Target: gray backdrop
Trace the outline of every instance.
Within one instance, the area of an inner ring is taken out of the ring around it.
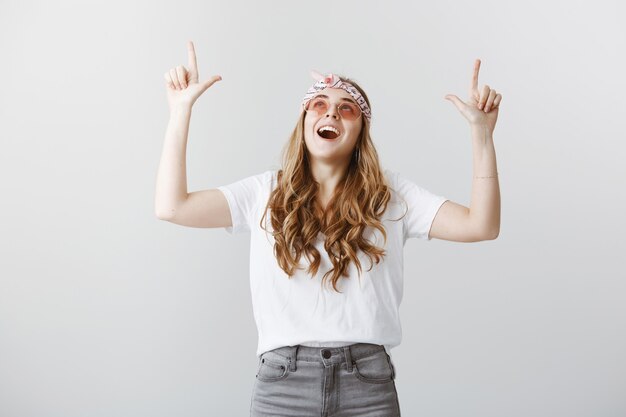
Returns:
[[[494,134],[502,199],[502,230],[498,240],[474,243],[407,241],[402,344],[392,351],[398,367],[396,380],[403,416],[456,417],[616,417],[626,415],[626,287],[623,260],[625,153],[625,6],[619,2],[451,2],[230,2],[6,2],[0,3],[0,94],[1,142],[0,415],[10,417],[247,416],[256,369],[256,330],[252,315],[248,276],[249,235],[230,236],[222,229],[185,228],[154,217],[156,174],[168,118],[163,73],[178,64],[187,65],[186,40],[195,42],[201,79],[219,73],[223,78],[198,99],[193,111],[188,146],[188,191],[212,188],[279,166],[279,153],[296,123],[300,100],[311,83],[310,69],[347,75],[362,83],[373,104],[372,134],[383,163],[430,190],[466,206],[471,202],[472,154],[469,124],[444,96],[450,93],[466,100],[474,59],[482,59],[479,85],[487,84],[504,96]]]

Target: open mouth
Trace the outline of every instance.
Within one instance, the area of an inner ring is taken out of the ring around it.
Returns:
[[[328,140],[336,139],[339,135],[339,131],[336,129],[332,127],[328,126],[324,126],[320,128],[317,132],[319,136],[325,139],[330,139]]]

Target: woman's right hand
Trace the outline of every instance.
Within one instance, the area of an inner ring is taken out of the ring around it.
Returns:
[[[191,107],[200,95],[210,87],[214,83],[222,79],[220,75],[216,75],[203,82],[198,82],[198,70],[196,56],[194,46],[192,41],[187,41],[189,70],[181,65],[171,69],[164,74],[168,103],[171,110],[177,107],[184,106]]]

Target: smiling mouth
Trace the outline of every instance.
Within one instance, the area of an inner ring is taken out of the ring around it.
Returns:
[[[324,129],[320,131],[318,130],[317,132],[318,136],[322,137],[324,139],[333,140],[331,139],[336,139],[339,135],[333,131]]]

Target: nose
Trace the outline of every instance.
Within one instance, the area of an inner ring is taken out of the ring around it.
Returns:
[[[326,114],[326,117],[331,116],[336,119],[340,118],[339,117],[337,109],[338,109],[338,105],[330,105],[328,110]]]

